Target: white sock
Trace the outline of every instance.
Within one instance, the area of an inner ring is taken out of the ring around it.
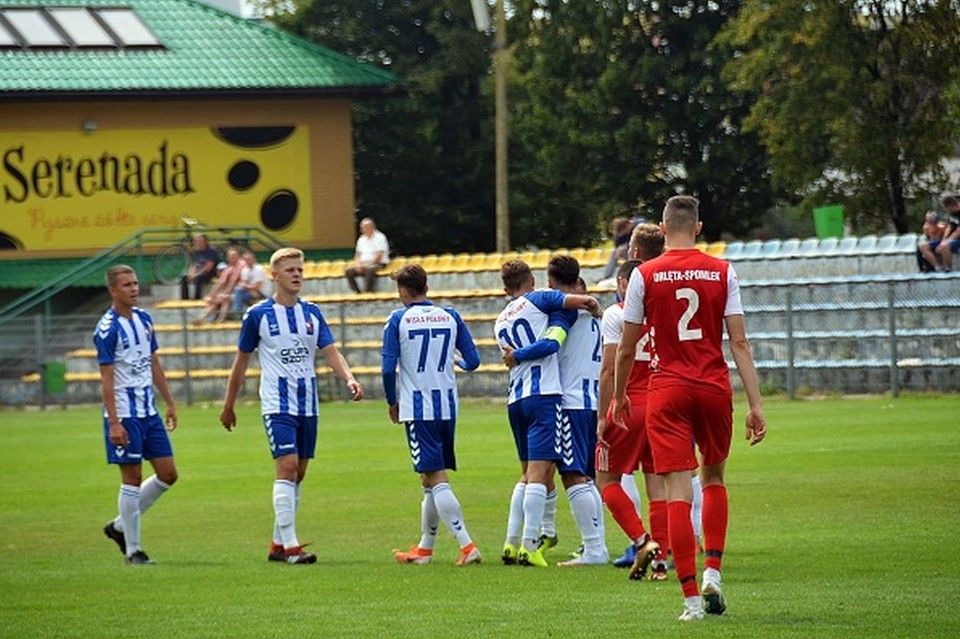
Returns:
[[[283,545],[283,539],[278,522],[275,517],[275,522],[272,540],[273,545]],[[301,493],[301,484],[297,482],[295,490],[295,498],[294,509],[296,512],[299,508]]]
[[[423,499],[421,505],[421,527],[422,535],[418,546],[425,549],[433,549],[435,544],[440,515],[439,515],[434,498],[433,491],[429,488],[423,488]]]
[[[285,480],[276,480],[273,485],[273,502],[275,514],[275,524],[279,531],[279,535],[285,548],[293,548],[300,546],[296,533],[295,527],[296,513],[295,509],[296,499],[296,482]]]
[[[510,503],[505,543],[511,544],[517,546],[520,542],[521,534],[524,518],[523,506],[526,484],[522,482],[518,482],[514,487]]]
[[[691,511],[691,518],[695,536],[698,540],[702,540],[702,489],[699,476],[695,474],[692,477],[693,499]]]
[[[592,488],[591,494],[595,502],[595,508],[598,515],[598,521],[599,537],[602,547],[601,549],[603,553],[607,553],[605,526],[605,512],[602,497],[594,482],[592,479],[589,483]]]
[[[522,542],[527,551],[535,551],[537,547],[537,542],[542,521],[547,492],[546,484],[537,483],[528,483],[524,492],[523,507],[524,522],[523,527]]]
[[[594,557],[605,553],[605,543],[600,534],[602,517],[602,510],[597,510],[597,504],[593,494],[597,491],[591,483],[582,483],[573,486],[567,490],[567,495],[573,517],[580,533],[584,548],[584,553]]]
[[[141,517],[140,502],[140,486],[122,484],[119,491],[118,503],[119,517],[123,525],[126,548],[126,553],[128,557],[136,551],[141,550],[140,541],[140,521]]]
[[[702,578],[702,582],[705,586],[708,583],[719,585],[722,583],[721,574],[719,570],[712,568],[705,568],[703,572]]]
[[[621,485],[623,489],[634,503],[639,517],[641,513],[641,498],[636,483],[635,477],[633,473],[621,475]]]
[[[147,511],[165,491],[166,492],[171,486],[162,481],[155,475],[152,475],[140,485],[140,499],[139,506],[141,515]],[[113,522],[114,528],[122,533],[125,530],[121,518],[118,516]]]
[[[444,482],[435,485],[432,490],[437,512],[451,533],[455,536],[460,547],[463,548],[472,542],[463,520],[462,510],[460,504],[448,483]]]
[[[541,532],[548,537],[553,537],[557,536],[556,527],[557,501],[558,495],[556,488],[547,492],[546,500],[544,506],[544,513],[541,525]]]

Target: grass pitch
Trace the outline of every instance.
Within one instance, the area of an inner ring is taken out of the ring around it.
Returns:
[[[218,407],[181,408],[180,428],[172,435],[181,481],[144,516],[142,542],[157,566],[129,567],[100,529],[115,514],[119,473],[105,464],[98,408],[0,413],[0,637],[425,637],[784,637],[957,637],[960,621],[952,606],[960,592],[955,536],[960,522],[960,396],[767,402],[769,439],[752,450],[737,438],[727,469],[732,515],[723,571],[728,613],[693,624],[677,623],[683,600],[673,574],[668,582],[631,582],[614,567],[542,570],[501,566],[498,559],[510,493],[518,472],[501,402],[467,402],[458,425],[459,471],[451,477],[469,528],[485,557],[481,565],[455,569],[456,543],[442,528],[433,565],[397,566],[390,552],[418,541],[420,488],[410,467],[401,427],[390,424],[382,402],[322,405],[319,449],[304,486],[298,524],[301,541],[311,541],[320,561],[314,566],[269,565],[265,560],[272,524],[272,466],[254,405],[239,409],[239,430],[229,435],[218,424]],[[578,544],[567,505],[559,504],[560,545],[547,556],[556,561]],[[626,541],[609,516],[606,532],[611,555],[618,556]],[[738,438],[744,409],[737,404]]]

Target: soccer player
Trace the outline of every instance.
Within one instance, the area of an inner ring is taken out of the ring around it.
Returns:
[[[364,390],[354,377],[348,364],[337,348],[329,328],[317,306],[299,298],[303,280],[303,252],[288,246],[274,252],[269,262],[275,285],[274,295],[247,310],[243,318],[238,344],[238,349],[228,382],[220,422],[230,432],[236,425],[234,406],[253,350],[258,349],[261,371],[259,393],[264,426],[275,465],[275,480],[273,485],[274,529],[268,560],[296,564],[316,563],[316,556],[303,550],[296,532],[296,513],[302,485],[310,459],[314,457],[317,437],[318,409],[315,357],[318,351],[338,377],[344,381],[354,401],[362,400]]]
[[[408,446],[415,471],[419,473],[424,495],[421,507],[421,540],[407,552],[395,551],[395,558],[399,563],[426,564],[432,560],[438,522],[442,520],[460,545],[457,567],[481,562],[481,555],[466,528],[460,504],[450,486],[446,469],[457,470],[454,444],[458,399],[454,367],[456,363],[469,372],[480,365],[479,355],[467,327],[455,310],[436,306],[427,299],[427,274],[420,264],[408,264],[392,274],[404,307],[393,312],[384,326],[381,366],[384,389],[391,422],[404,424]],[[399,398],[397,392],[397,364],[401,384]]]
[[[119,516],[105,525],[104,534],[117,543],[128,564],[154,564],[141,547],[141,517],[176,481],[178,477],[168,433],[177,427],[177,417],[175,404],[157,353],[158,346],[152,320],[146,312],[136,306],[139,296],[139,283],[134,269],[125,265],[115,265],[106,272],[106,280],[112,307],[101,317],[93,337],[98,359],[103,403],[103,429],[108,463],[118,465],[121,477],[118,505]],[[155,402],[154,385],[166,404],[165,420],[159,416]],[[145,458],[152,464],[154,474],[142,482],[142,462]]]
[[[600,322],[586,311],[579,311],[558,354],[559,371],[562,390],[561,443],[561,457],[558,468],[573,516],[581,536],[582,550],[569,560],[558,562],[558,566],[606,565],[609,560],[605,539],[603,504],[596,487],[591,480],[597,428],[596,412],[600,361]],[[586,288],[579,276],[580,266],[576,259],[569,256],[556,256],[550,260],[547,270],[549,288],[562,292],[585,294]],[[556,490],[548,485],[548,503],[553,500],[552,512],[545,512],[540,539],[544,549],[556,544],[555,520],[547,522],[556,512]],[[527,360],[543,345],[539,341],[514,351],[506,358],[508,366]]]
[[[583,309],[599,315],[599,305],[596,299],[585,295],[567,294],[552,290],[535,290],[534,277],[528,265],[521,260],[510,260],[501,266],[501,278],[510,300],[495,322],[495,334],[506,364],[515,350],[531,345],[541,337],[546,337],[529,358],[509,369],[508,415],[521,466],[521,477],[512,494],[505,542],[502,557],[503,563],[547,567],[538,542],[548,488],[556,469],[556,462],[562,458],[560,425],[562,392],[557,354],[577,316],[574,310]]]
[[[631,545],[623,558],[617,560],[616,565],[630,566],[629,579],[642,579],[652,563],[651,580],[666,579],[666,564],[660,556],[667,543],[667,516],[664,485],[661,478],[654,474],[654,466],[645,425],[645,408],[651,351],[648,335],[644,334],[638,344],[627,384],[627,393],[631,408],[629,417],[622,427],[612,423],[610,408],[613,394],[616,354],[623,330],[623,302],[610,306],[605,312],[602,325],[603,341],[600,392],[600,403],[603,415],[598,422],[597,467],[597,483],[604,500],[614,519],[631,540]],[[619,268],[617,281],[619,294],[622,300],[631,274],[640,263],[658,256],[663,252],[664,237],[656,225],[645,223],[637,226],[632,234],[628,252],[631,259]],[[639,510],[623,488],[621,480],[639,468],[643,470],[645,487],[648,496],[650,533],[645,530]]]
[[[745,330],[737,276],[729,263],[695,249],[695,240],[701,229],[697,200],[690,196],[673,196],[666,202],[660,227],[666,238],[666,252],[660,257],[640,265],[630,278],[623,311],[624,326],[616,361],[614,402],[617,422],[628,420],[631,409],[626,391],[644,321],[649,328],[653,352],[647,400],[646,424],[657,472],[665,478],[669,539],[685,601],[680,621],[703,619],[705,601],[707,614],[721,614],[725,610],[720,573],[728,520],[728,501],[723,475],[732,437],[732,389],[722,347],[724,324],[729,337],[731,352],[747,396],[746,437],[752,446],[762,441],[767,433],[758,381]],[[705,557],[701,600],[696,577],[696,551],[691,516],[692,487],[690,472],[698,467],[691,441],[695,441],[702,458],[700,473],[703,490],[703,526]]]

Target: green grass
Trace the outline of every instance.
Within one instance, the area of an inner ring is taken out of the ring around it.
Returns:
[[[518,471],[500,402],[466,403],[457,435],[460,470],[451,478],[469,528],[485,556],[483,565],[455,569],[456,543],[443,529],[432,566],[399,566],[390,553],[418,540],[420,490],[399,427],[389,423],[383,403],[324,404],[319,449],[305,484],[298,524],[301,540],[313,541],[319,565],[303,567],[267,564],[265,556],[272,526],[271,465],[255,406],[241,408],[239,430],[229,435],[217,424],[218,407],[181,409],[181,427],[173,436],[181,481],[144,518],[143,542],[157,566],[126,567],[115,546],[102,535],[101,525],[115,514],[118,472],[105,464],[97,408],[0,414],[0,637],[373,637],[691,637],[957,637],[960,623],[952,607],[960,592],[960,567],[955,542],[960,516],[960,396],[846,399],[796,402],[768,400],[770,433],[763,445],[750,449],[738,438],[728,466],[731,518],[724,574],[728,613],[693,625],[676,622],[682,603],[677,582],[628,582],[625,572],[611,567],[534,570],[498,565],[509,496]],[[559,507],[560,544],[555,559],[578,543],[567,506]],[[612,555],[621,552],[625,539],[608,516],[608,541]]]

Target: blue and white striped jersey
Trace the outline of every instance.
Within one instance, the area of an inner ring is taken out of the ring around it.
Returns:
[[[598,403],[599,381],[602,347],[600,322],[587,311],[579,311],[577,320],[569,330],[565,341],[559,352],[560,377],[563,390],[562,408],[572,410],[579,410],[583,409],[596,410]]]
[[[157,414],[152,383],[152,354],[158,348],[152,321],[148,313],[134,306],[131,318],[127,319],[111,308],[102,317],[93,335],[93,339],[97,352],[98,363],[102,365],[112,364],[114,368],[115,396],[116,411],[119,418],[145,417]],[[107,416],[106,407],[103,415]]]
[[[457,415],[458,397],[454,366],[454,351],[460,351],[462,368],[473,371],[479,364],[479,356],[470,333],[459,314],[451,308],[441,308],[425,300],[394,311],[384,325],[381,366],[388,403],[399,402],[399,421],[455,420]],[[395,379],[391,374],[396,372],[399,364],[400,392],[396,397]]]
[[[276,303],[272,297],[248,309],[243,319],[238,345],[241,351],[249,353],[258,348],[261,372],[259,393],[262,414],[287,414],[299,416],[317,416],[316,352],[335,342],[332,334],[317,305],[301,300],[289,307]]]
[[[563,310],[565,295],[559,291],[543,289],[529,292],[510,301],[495,322],[494,333],[502,351],[507,346],[516,350],[532,344],[545,335],[549,327],[557,327],[565,333],[576,319],[576,311]],[[508,404],[533,395],[562,395],[557,352],[541,358],[520,362],[509,371]]]

